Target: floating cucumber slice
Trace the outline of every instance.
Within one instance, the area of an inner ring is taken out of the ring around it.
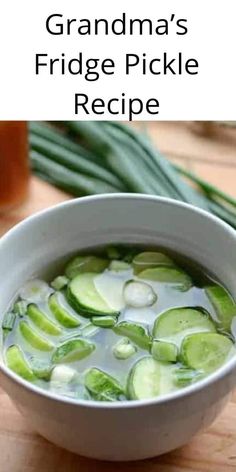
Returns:
[[[133,260],[132,263],[134,270],[134,274],[138,274],[145,269],[154,268],[158,266],[173,266],[175,265],[171,258],[166,255],[162,253],[158,252],[145,251],[136,255]]]
[[[51,311],[55,317],[58,322],[63,326],[67,328],[74,328],[80,326],[81,323],[79,319],[74,316],[71,315],[65,308],[61,306],[58,300],[56,293],[54,293],[49,297],[48,304]]]
[[[18,301],[14,304],[13,309],[14,313],[18,314],[21,318],[22,317],[26,314],[27,308],[27,302],[23,300],[19,300],[21,301]]]
[[[236,316],[236,303],[228,293],[223,287],[218,285],[213,286],[205,287],[205,291],[216,312],[220,324],[226,331],[230,332],[231,325],[233,317]]]
[[[176,285],[179,290],[183,291],[187,291],[192,286],[192,282],[190,277],[183,271],[179,268],[171,266],[163,266],[165,265],[154,268],[146,269],[138,273],[138,277],[142,279],[172,284]]]
[[[69,280],[66,276],[62,275],[63,276],[58,276],[51,282],[51,286],[53,289],[58,291],[61,290],[67,286],[69,282]]]
[[[44,332],[53,336],[57,336],[61,334],[62,332],[61,328],[47,317],[35,304],[29,304],[27,308],[27,315],[40,330]]]
[[[173,343],[166,342],[162,341],[154,340],[152,344],[151,351],[151,353],[154,359],[159,361],[166,362],[177,362],[178,349],[176,345]]]
[[[122,387],[117,380],[105,372],[99,369],[95,368],[91,368],[86,372],[85,379],[85,386],[90,393],[94,399],[102,401],[112,401],[119,400],[119,398],[124,392]]]
[[[116,334],[127,337],[138,346],[142,349],[148,350],[150,346],[151,340],[151,338],[146,329],[141,325],[133,323],[126,321],[120,321],[113,329],[113,330]]]
[[[233,343],[225,336],[217,333],[198,333],[187,336],[183,341],[181,347],[181,352],[180,354],[182,362],[186,364],[188,367],[208,373],[213,371],[220,367],[227,359],[230,354],[233,353],[234,347]]]
[[[6,359],[6,363],[9,368],[14,372],[24,379],[29,381],[33,381],[35,380],[35,376],[32,370],[29,365],[25,359],[23,354],[20,348],[16,345],[11,345],[7,350],[5,355]]]
[[[49,380],[51,375],[52,367],[52,366],[49,362],[39,359],[35,357],[31,357],[29,361],[31,369],[37,378],[45,380]]]
[[[132,267],[127,262],[120,260],[112,260],[109,265],[108,269],[111,271],[118,272],[126,271],[130,269]]]
[[[36,303],[45,301],[49,295],[51,290],[49,286],[45,281],[38,279],[34,279],[25,283],[25,285],[19,290],[19,294],[20,298],[29,302]]]
[[[236,316],[234,317],[233,317],[231,325],[232,340],[235,342],[236,340]],[[221,332],[222,335],[223,333],[224,335],[224,332],[222,332],[224,330],[217,330]],[[225,334],[228,335],[228,333],[225,333]]]
[[[154,324],[153,331],[153,338],[164,339],[174,342],[179,345],[185,336],[194,332],[204,332],[202,331],[215,332],[216,330],[215,325],[211,319],[209,313],[203,308],[182,307],[180,308],[175,308],[168,310],[160,315],[156,320]]]
[[[122,276],[118,276],[113,273],[105,272],[98,275],[94,278],[94,284],[97,291],[102,298],[114,311],[118,312],[123,309],[125,305],[125,301],[123,296],[123,292],[124,284],[126,279]]]
[[[78,256],[72,259],[67,265],[65,269],[65,273],[68,278],[72,279],[78,275],[78,274],[91,272],[95,273],[99,273],[104,271],[108,266],[109,265],[109,261],[95,256],[90,255],[86,256]]]
[[[49,351],[53,350],[54,346],[54,344],[53,343],[42,336],[35,330],[25,321],[21,321],[19,324],[19,328],[22,335],[27,342],[33,347],[41,351]]]
[[[132,344],[129,339],[125,338],[124,338],[117,342],[113,348],[113,354],[117,359],[122,360],[126,360],[137,352],[137,347]]]
[[[173,377],[175,385],[179,387],[183,387],[197,381],[204,377],[204,373],[200,371],[189,368],[183,367],[182,368],[176,369],[173,374],[174,374]]]
[[[94,282],[94,277],[97,275],[93,273],[86,273],[79,275],[72,280],[68,286],[67,293],[68,300],[76,311],[81,312],[85,316],[89,317],[95,315],[102,315],[106,314],[111,315],[117,315],[119,314],[116,310],[112,309],[100,295],[96,289]]]
[[[66,342],[57,347],[53,355],[52,360],[55,363],[62,363],[73,362],[84,358],[90,355],[95,349],[95,344],[92,343],[83,339],[74,339]]]
[[[115,326],[116,322],[116,318],[111,316],[95,316],[97,317],[92,317],[92,323],[96,326],[104,328],[111,328]]]
[[[12,331],[13,328],[15,323],[16,318],[16,314],[13,312],[7,312],[4,316],[2,323],[2,328],[5,333]]]
[[[137,308],[141,308],[153,305],[157,300],[157,296],[152,287],[146,283],[132,280],[125,283],[123,294],[124,294],[124,299],[127,305]]]
[[[152,398],[158,396],[160,393],[160,364],[155,360],[151,357],[144,357],[136,363],[130,372],[127,383],[127,394],[129,399],[138,400]]]

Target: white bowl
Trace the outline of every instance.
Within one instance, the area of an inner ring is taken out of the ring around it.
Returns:
[[[0,314],[4,313],[16,291],[23,282],[41,271],[58,258],[73,251],[108,243],[139,243],[163,245],[191,257],[217,275],[236,297],[236,232],[222,221],[203,211],[182,203],[166,199],[149,196],[124,194],[112,194],[78,199],[67,202],[28,218],[5,235],[0,241]],[[95,458],[109,460],[137,460],[165,453],[186,443],[201,429],[209,426],[224,406],[236,382],[236,358],[234,358],[207,378],[180,391],[152,400],[115,403],[86,401],[63,398],[34,386],[21,379],[1,363],[0,371],[1,383],[19,409],[27,418],[32,427],[44,437],[58,445],[76,453]]]

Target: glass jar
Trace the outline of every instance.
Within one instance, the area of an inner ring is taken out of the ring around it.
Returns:
[[[28,143],[28,138],[27,123],[19,121],[18,122],[10,121],[0,121],[0,211],[4,211],[20,204],[26,197],[28,188],[29,178]]]

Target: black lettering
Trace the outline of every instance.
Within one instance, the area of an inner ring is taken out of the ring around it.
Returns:
[[[70,35],[71,33],[71,24],[77,21],[75,20],[77,19],[68,19],[67,22],[67,35]]]
[[[119,99],[115,98],[111,99],[108,102],[108,103],[107,107],[110,114],[115,115],[119,114],[119,111],[115,111],[111,109],[111,105],[115,102],[118,102],[119,104]]]
[[[132,67],[136,66],[139,62],[139,56],[135,54],[126,54],[126,75],[129,75],[129,69]],[[131,63],[132,59],[134,59],[133,63],[132,61]]]
[[[102,33],[100,32],[98,27],[100,24],[104,24],[104,34],[107,35],[108,35],[109,31],[108,22],[107,20],[102,18],[103,19],[95,19],[94,24],[94,34],[97,35]]]
[[[186,35],[188,32],[188,28],[183,24],[186,23],[187,23],[187,19],[179,19],[179,21],[178,19],[176,23],[177,25],[179,30],[175,33],[178,35]]]
[[[149,100],[148,98],[146,105],[146,109],[149,114],[159,114],[159,102],[158,100],[154,98],[150,98]],[[155,108],[154,109],[152,112],[151,108]]]
[[[124,13],[123,12],[122,17],[120,20],[119,18],[112,21],[111,25],[111,29],[113,33],[113,34],[118,35],[125,35],[126,33],[126,14]],[[117,31],[117,30],[116,26],[119,25],[120,23],[121,29]]]
[[[154,58],[156,59],[152,59],[150,62],[149,66],[150,72],[154,75],[159,75],[162,73],[159,71],[155,71],[153,67],[156,63],[158,64],[162,61],[158,58]]]
[[[44,57],[48,57],[48,54],[36,54],[35,59],[36,59],[36,63],[35,64],[36,68],[35,71],[37,76],[39,73],[39,69],[42,65],[43,68],[43,66],[47,66],[47,62],[40,62],[40,59]]]
[[[53,75],[54,71],[54,65],[55,63],[59,63],[60,61],[60,59],[58,58],[54,59],[50,59],[50,75]]]
[[[134,27],[136,25],[138,26],[137,35],[143,35],[144,33],[144,26],[146,26],[148,28],[147,33],[148,35],[152,35],[152,21],[149,19],[142,19],[144,20],[136,19],[130,19],[130,35],[131,35],[135,34]]]
[[[87,114],[88,116],[89,112],[86,106],[88,102],[88,96],[85,94],[80,94],[76,93],[75,96],[75,113],[77,116],[78,112],[78,108],[81,107],[82,107],[86,114]]]
[[[189,59],[186,61],[185,68],[187,73],[191,75],[196,75],[198,74],[198,70],[199,65],[197,60],[195,59]],[[197,69],[197,70],[191,71],[190,72],[190,68],[192,68]]]
[[[96,69],[99,62],[99,59],[89,59],[86,61],[86,65],[87,71],[85,75],[85,79],[88,81],[96,81],[99,77],[99,73],[96,71],[94,70]]]
[[[168,70],[174,75],[176,75],[176,73],[174,69],[172,68],[172,64],[174,64],[176,60],[175,58],[171,60],[168,63],[167,58],[167,53],[164,53],[163,70],[164,75],[166,75],[168,71]]]
[[[46,28],[47,32],[53,35],[62,35],[63,33],[63,23],[54,23],[54,20],[57,18],[63,18],[63,15],[61,14],[53,14],[49,16],[46,21]],[[58,29],[54,29],[54,27],[59,27]]]
[[[103,107],[103,108],[105,107],[105,103],[103,99],[99,98],[97,98],[93,100],[91,104],[91,108],[93,112],[94,113],[100,115],[104,114],[104,110],[100,111],[99,111],[95,108]]]
[[[122,95],[121,104],[121,110],[122,114],[125,114],[125,94],[123,91]]]
[[[79,59],[74,58],[70,60],[69,59],[68,66],[68,70],[71,75],[76,75],[81,74],[81,63]],[[74,67],[74,66],[76,67],[77,66],[76,70]]]
[[[135,99],[129,99],[129,121],[132,121],[133,117],[133,115],[137,115],[141,113],[142,113],[143,109],[143,105],[142,101],[138,98],[133,98]],[[136,108],[135,110],[136,104],[140,106],[139,107],[136,111]],[[135,107],[133,107],[133,103],[135,106]]]
[[[168,20],[163,19],[159,19],[158,22],[159,23],[155,30],[158,35],[168,35]]]
[[[90,35],[91,33],[91,25],[89,20],[87,19],[82,19],[80,20],[80,26],[78,28],[78,33],[81,35],[88,35],[86,34]],[[83,21],[84,23],[85,24],[81,24]]]
[[[102,62],[101,67],[102,72],[106,75],[112,75],[114,74],[114,70],[115,64],[113,60],[108,58],[109,59],[106,59]],[[113,68],[112,69],[111,71],[106,70],[109,68]]]
[[[63,53],[60,55],[62,56],[61,63],[61,72],[63,76],[65,73],[65,54]]]
[[[182,53],[179,53],[178,56],[178,64],[179,68],[178,73],[180,75],[182,75]]]

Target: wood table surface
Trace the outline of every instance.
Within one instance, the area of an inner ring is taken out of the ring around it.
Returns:
[[[221,415],[208,430],[199,434],[186,446],[161,457],[138,462],[122,463],[115,463],[101,462],[80,457],[59,448],[48,442],[32,431],[25,418],[21,416],[6,393],[0,389],[0,472],[109,472],[127,472],[131,470],[135,472],[231,472],[236,471],[236,392]],[[146,123],[145,127],[164,154],[179,163],[191,169],[236,197],[236,130],[225,129],[212,133],[211,137],[202,134],[201,126],[196,123]],[[15,224],[29,215],[69,198],[66,194],[37,179],[32,176],[28,200],[19,208],[0,216],[0,236]]]

